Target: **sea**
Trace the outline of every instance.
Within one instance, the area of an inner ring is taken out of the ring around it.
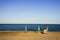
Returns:
[[[48,25],[48,31],[60,31],[60,24],[0,24],[0,31],[24,31],[25,30],[25,26],[27,26],[27,30],[30,31],[38,31],[38,27],[40,26],[40,30],[43,31]]]

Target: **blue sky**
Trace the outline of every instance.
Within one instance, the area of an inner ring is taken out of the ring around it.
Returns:
[[[0,0],[0,24],[11,23],[9,24],[14,23],[19,23],[17,24],[21,23],[25,23],[23,24],[27,23],[28,25],[28,23],[41,24],[60,24],[60,0]]]

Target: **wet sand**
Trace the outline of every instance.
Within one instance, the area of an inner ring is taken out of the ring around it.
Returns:
[[[23,31],[0,31],[0,40],[60,40],[60,32],[49,32],[46,34],[42,34],[41,32],[29,31],[26,33]]]

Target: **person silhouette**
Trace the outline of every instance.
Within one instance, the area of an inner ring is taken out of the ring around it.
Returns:
[[[44,29],[43,33],[47,33],[48,29],[48,26]]]
[[[25,34],[27,31],[27,26],[25,26]]]

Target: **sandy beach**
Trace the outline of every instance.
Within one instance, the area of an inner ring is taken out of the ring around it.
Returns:
[[[47,34],[43,34],[40,32],[29,31],[28,30],[26,34],[24,31],[0,31],[0,40],[60,40],[60,32],[48,32]]]

